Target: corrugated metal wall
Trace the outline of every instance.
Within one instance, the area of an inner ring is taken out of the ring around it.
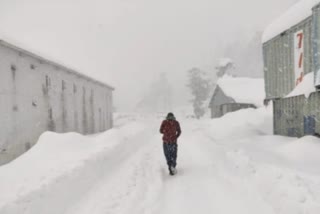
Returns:
[[[319,108],[320,104],[320,92],[313,93],[307,98],[303,95],[293,97],[274,100],[274,134],[295,137],[301,137],[305,135],[313,135],[316,133],[320,133],[320,112]]]
[[[318,87],[320,86],[320,41],[319,43],[320,35],[320,4],[313,8],[313,13],[312,18],[313,22],[312,29],[313,50],[313,62],[315,74],[315,86]]]
[[[300,96],[280,99],[274,101],[274,134],[295,137],[299,137],[303,136],[303,112],[300,110],[304,108],[303,107],[305,102],[305,98],[303,94]]]
[[[312,19],[310,16],[309,18],[300,23],[278,36],[268,42],[264,43],[263,47],[264,69],[265,85],[266,95],[266,99],[278,98],[283,97],[289,93],[293,90],[295,86],[294,59],[294,33],[300,30],[304,30],[304,69],[305,75],[313,70],[312,49]]]
[[[302,29],[304,33],[304,74],[315,71],[315,83],[320,85],[320,10],[320,3],[312,9],[313,15],[275,38],[267,42],[263,46],[263,50],[265,69],[264,67],[266,98],[268,100],[273,99],[274,103],[274,133],[278,135],[297,137],[301,137],[307,135],[320,135],[320,91],[313,93],[307,98],[303,95],[289,98],[282,98],[295,88],[294,56],[294,34]]]

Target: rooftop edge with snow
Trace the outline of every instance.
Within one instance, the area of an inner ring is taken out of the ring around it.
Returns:
[[[262,39],[262,42],[265,43],[279,35],[292,27],[308,18],[312,15],[312,8],[319,4],[320,2],[319,0],[302,0],[298,2],[288,10],[281,16],[269,25],[264,32]]]

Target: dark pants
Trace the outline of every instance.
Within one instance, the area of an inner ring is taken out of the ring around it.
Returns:
[[[177,153],[178,147],[177,143],[163,143],[163,147],[165,156],[167,161],[168,167],[176,167]]]

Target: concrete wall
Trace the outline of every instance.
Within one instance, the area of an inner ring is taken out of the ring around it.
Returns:
[[[312,44],[312,17],[310,17],[305,20],[301,22],[269,41],[263,44],[264,75],[265,83],[266,99],[270,99],[284,97],[294,89],[295,85],[294,57],[294,34],[300,30],[304,30],[304,38],[303,42],[304,46],[304,74],[310,73],[313,69],[313,59],[312,55],[313,51]]]
[[[0,43],[0,118],[2,118],[0,130],[0,164],[8,162],[31,148],[37,141],[39,137],[43,132],[48,130],[58,132],[78,132],[84,134],[90,134],[103,131],[112,127],[112,88],[106,85],[100,83],[67,68],[46,60],[2,41]]]
[[[301,137],[307,135],[311,135],[320,134],[320,108],[319,110],[320,102],[320,92],[315,92],[310,95],[307,99],[304,95],[276,100],[274,102],[274,134],[293,137]]]

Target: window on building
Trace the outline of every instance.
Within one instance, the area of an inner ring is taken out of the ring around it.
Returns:
[[[46,75],[46,81],[45,79],[46,83],[46,88],[48,89],[50,87],[51,83],[51,81],[48,75]]]
[[[73,84],[73,92],[74,94],[77,93],[77,88],[76,84]]]
[[[11,64],[11,71],[14,71],[12,72],[16,71],[16,66],[13,64]]]
[[[49,115],[49,119],[52,120],[53,120],[53,112],[51,107],[48,111]]]
[[[94,92],[92,88],[90,91],[90,103],[93,103],[94,96]]]
[[[66,88],[66,83],[63,79],[62,81],[62,90],[63,92]]]
[[[12,109],[14,112],[18,112],[19,110],[18,105],[14,105],[12,108]]]

